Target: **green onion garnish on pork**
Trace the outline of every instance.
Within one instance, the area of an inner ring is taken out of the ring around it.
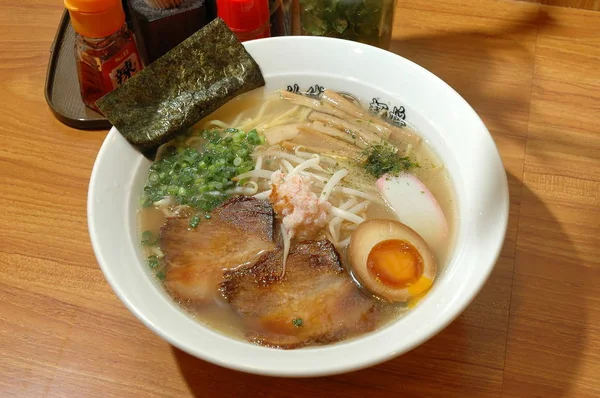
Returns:
[[[159,265],[159,260],[157,256],[155,255],[150,255],[148,258],[148,263],[149,267],[154,269],[158,267]]]
[[[151,246],[156,245],[158,241],[158,237],[155,237],[153,233],[152,232],[147,230],[142,233],[141,237],[141,241],[142,245],[147,246]]]
[[[200,217],[196,215],[192,217],[191,216],[189,223],[189,227],[192,228],[196,228],[198,225],[200,221]]]

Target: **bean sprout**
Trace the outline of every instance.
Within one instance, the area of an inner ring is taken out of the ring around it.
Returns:
[[[329,223],[329,231],[335,243],[339,240],[339,234],[340,232],[338,226],[340,226],[342,221],[341,217],[334,217]],[[355,198],[351,198],[339,207],[342,210],[347,210],[355,204],[357,200]]]
[[[349,237],[340,242],[338,244],[339,247],[345,247],[349,245],[351,238],[352,237]]]
[[[288,176],[292,176],[295,174],[299,173],[304,170],[313,167],[318,166],[320,158],[318,156],[313,158],[312,158],[305,161],[294,168],[288,175]]]
[[[242,180],[246,178],[252,177],[263,178],[270,178],[273,172],[272,171],[264,170],[253,170],[241,174],[232,178],[232,180],[237,181]]]
[[[348,169],[342,169],[337,171],[336,171],[326,184],[320,196],[320,200],[328,200],[329,197],[333,189],[342,179],[348,175]]]
[[[294,167],[290,162],[285,159],[281,159],[281,162],[285,167],[288,173],[292,173],[291,172],[294,168]]]
[[[297,157],[305,159],[308,159],[315,156],[316,154],[308,152],[301,151],[300,149],[305,147],[301,145],[298,145],[294,150]],[[324,164],[333,165],[337,164],[336,160],[330,158],[325,155],[318,155],[321,156],[321,160]]]
[[[272,190],[269,189],[269,190],[253,195],[254,198],[259,199],[267,199],[270,195],[272,191]]]
[[[324,186],[326,182],[327,180],[328,182],[328,177],[321,176],[314,173],[306,172],[302,172],[298,174],[313,178],[318,182],[317,184],[321,186]]]
[[[333,215],[344,219],[357,224],[364,222],[364,218],[361,217],[347,211],[332,206],[331,208],[331,212]]]
[[[254,170],[257,171],[262,169],[263,157],[262,155],[259,155],[256,161]],[[252,177],[250,181],[255,181],[256,179],[256,177]]]
[[[369,206],[370,202],[368,201],[364,201],[348,209],[349,212],[355,214],[356,214],[364,210]]]
[[[167,206],[175,204],[174,197],[172,196],[166,196],[161,199],[153,203],[154,206]]]
[[[338,186],[337,185],[334,189],[333,187],[333,192],[337,192],[355,196],[370,200],[371,201],[375,202],[379,202],[381,200],[378,196],[358,190],[350,188]]]
[[[306,160],[302,158],[286,152],[280,151],[275,151],[269,150],[265,152],[262,155],[269,157],[285,159],[292,162],[299,164],[305,161]]]
[[[258,185],[256,182],[252,181],[248,181],[243,187],[236,187],[232,189],[227,191],[227,194],[233,195],[237,194],[246,195],[253,195],[257,193],[258,191]]]

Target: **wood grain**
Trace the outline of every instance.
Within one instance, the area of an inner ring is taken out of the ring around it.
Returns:
[[[600,397],[600,118],[600,13],[511,1],[477,0],[402,0],[397,9],[392,50],[426,67],[452,85],[481,115],[501,152],[509,180],[511,207],[508,233],[497,267],[476,300],[455,322],[431,340],[407,354],[379,366],[339,376],[304,380],[267,378],[235,372],[198,360],[168,345],[137,321],[113,294],[96,263],[87,235],[86,196],[91,168],[106,132],[75,131],[56,121],[44,102],[43,87],[50,46],[63,9],[60,4],[37,0],[14,1],[0,0],[0,205],[0,381],[0,397],[270,397],[317,396],[340,397]]]
[[[552,6],[566,7],[571,8],[600,11],[600,0],[519,0],[521,1],[525,1],[547,5]]]
[[[600,360],[600,262],[598,257],[600,242],[600,138],[598,122],[600,111],[600,70],[590,65],[600,65],[600,13],[590,14],[574,10],[544,7],[549,23],[539,29],[536,51],[536,61],[530,110],[529,128],[524,169],[515,271],[505,372],[505,391],[511,396],[598,396],[598,366]],[[531,339],[531,332],[536,330],[536,339]]]

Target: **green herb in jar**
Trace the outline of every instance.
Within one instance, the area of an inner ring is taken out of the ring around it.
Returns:
[[[356,41],[388,49],[393,21],[395,1],[391,0],[300,0],[301,8],[301,22],[303,34],[333,37]]]

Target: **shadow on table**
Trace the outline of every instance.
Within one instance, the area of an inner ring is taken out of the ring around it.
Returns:
[[[585,303],[586,298],[575,293],[579,286],[570,275],[574,264],[578,265],[584,262],[568,232],[542,199],[522,182],[519,198],[519,226],[518,239],[522,246],[517,246],[511,295],[510,319],[504,385],[504,397],[562,397],[573,396],[571,389],[576,383],[581,384],[577,379],[585,351],[588,329],[589,317]],[[551,256],[551,252],[530,242],[539,242],[540,238],[532,236],[537,230],[543,236],[552,236],[547,245],[559,243],[561,252],[567,256]],[[517,179],[514,175],[508,174],[509,181]]]
[[[510,113],[517,113],[526,123],[526,114],[529,110],[528,97],[531,89],[525,85],[522,90],[514,87],[532,80],[528,79],[533,72],[534,56],[534,44],[538,30],[552,21],[550,16],[541,9],[538,13],[532,13],[530,18],[517,21],[511,21],[500,27],[483,27],[465,31],[432,33],[395,39],[391,42],[390,51],[400,55],[418,64],[442,79],[460,94],[483,118],[495,130],[506,132],[510,135],[514,134],[514,122],[510,117]],[[401,22],[396,29],[403,31]],[[447,18],[453,18],[450,13]]]
[[[316,396],[337,397],[387,397],[393,394],[404,397],[447,396],[465,397],[474,396],[499,397],[502,393],[504,378],[513,376],[505,371],[509,313],[518,314],[520,300],[511,300],[513,293],[512,257],[500,260],[493,274],[477,298],[465,312],[444,330],[422,345],[400,357],[367,369],[337,376],[307,379],[274,378],[252,375],[226,369],[195,358],[173,347],[173,354],[192,394],[198,397],[312,397]],[[517,42],[508,40],[490,41],[490,32],[469,31],[469,32],[418,37],[392,43],[392,50],[422,65],[445,80],[477,108],[478,101],[490,100],[485,92],[478,92],[471,81],[464,79],[464,73],[482,78],[487,74],[485,62],[476,63],[481,69],[464,68],[462,78],[447,68],[441,60],[440,54],[459,51],[462,56],[484,59],[500,47],[513,46],[522,50],[524,57],[532,55]],[[585,335],[584,329],[575,329],[561,340],[576,354],[559,362],[549,364],[555,373],[565,375],[554,381],[553,397],[568,394],[572,381],[568,376],[576,373]],[[565,244],[575,251],[561,225],[539,199],[523,185],[520,177],[508,174],[514,204],[518,204],[521,194],[527,195],[529,207],[536,210],[536,220],[544,219],[543,228],[551,228],[563,235]],[[535,29],[548,20],[544,14],[534,20],[509,27],[496,35],[519,33],[527,29]],[[583,311],[572,316],[583,320],[587,317],[581,306],[573,306],[573,311]],[[549,324],[540,328],[537,333],[543,334],[552,331]],[[524,396],[537,396],[535,390],[523,390]],[[518,212],[513,212],[512,221],[517,223]],[[437,54],[437,61],[430,58],[431,54]]]
[[[468,363],[467,357],[474,354],[466,352],[463,356],[458,349],[452,358],[445,354],[437,358],[435,352],[443,352],[449,341],[461,346],[468,345],[469,327],[459,318],[440,334],[416,349],[400,357],[370,368],[336,376],[313,378],[278,378],[248,374],[220,367],[196,358],[172,346],[174,356],[191,393],[196,397],[322,397],[338,397],[342,398],[363,397],[382,398],[399,395],[403,397],[448,396],[467,397],[474,391],[478,397],[484,392],[488,396],[493,396],[493,390],[499,391],[499,377],[496,382],[498,388],[491,387],[487,376],[481,374],[487,372],[486,368]],[[501,369],[494,372],[500,375]],[[460,388],[468,388],[468,392]]]

